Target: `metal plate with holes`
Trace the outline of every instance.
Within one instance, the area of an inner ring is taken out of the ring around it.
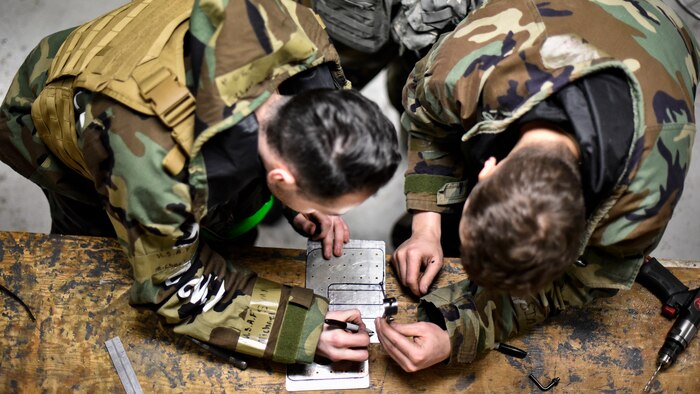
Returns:
[[[330,310],[359,309],[365,323],[369,329],[374,330],[374,318],[383,316],[383,309],[385,269],[385,245],[384,241],[351,240],[344,247],[342,257],[333,257],[329,260],[324,259],[322,255],[322,245],[318,242],[309,242],[307,246],[306,287],[313,289],[315,293],[322,295],[328,298],[330,302]],[[372,337],[373,343],[378,338]]]
[[[385,296],[384,282],[385,274],[385,243],[380,241],[352,240],[344,246],[344,255],[325,260],[322,254],[322,245],[318,242],[309,242],[307,248],[306,287],[330,300],[330,310],[359,309],[368,329],[375,330],[374,319],[382,316],[384,311],[383,300]],[[287,370],[286,389],[292,391],[363,388],[369,388],[369,361],[359,362],[338,362],[325,365],[314,363],[307,365],[290,365]],[[377,335],[370,338],[371,342],[378,343]]]

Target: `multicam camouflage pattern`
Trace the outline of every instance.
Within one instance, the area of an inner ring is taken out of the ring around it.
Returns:
[[[475,299],[468,295],[463,283],[425,297],[442,310],[453,338],[453,361],[471,361],[476,353],[542,320],[554,309],[585,303],[600,289],[625,289],[631,286],[645,255],[651,252],[659,241],[682,191],[695,133],[693,109],[700,57],[694,38],[673,11],[659,1],[623,1],[619,0],[538,2],[525,0],[492,0],[473,12],[451,33],[442,37],[424,59],[417,64],[404,91],[404,113],[401,125],[410,133],[409,166],[405,177],[408,209],[442,212],[459,211],[461,205],[439,205],[461,200],[460,187],[444,188],[445,184],[464,182],[465,167],[461,143],[481,133],[498,133],[561,87],[592,72],[612,68],[623,70],[628,75],[634,103],[635,131],[624,173],[610,197],[600,205],[588,223],[586,239],[582,240],[582,257],[589,265],[585,268],[572,268],[562,280],[530,300],[491,295],[482,291]],[[440,199],[440,189],[453,191]]]
[[[186,60],[188,83],[197,101],[194,141],[185,171],[173,176],[163,169],[164,156],[175,146],[170,129],[156,117],[143,115],[107,95],[86,91],[76,96],[76,114],[84,113],[84,120],[76,122],[77,137],[92,183],[62,163],[37,136],[30,116],[31,106],[46,84],[47,70],[70,31],[57,33],[43,40],[29,56],[15,78],[0,111],[0,158],[21,174],[45,188],[84,202],[103,204],[133,267],[135,280],[130,295],[130,302],[154,308],[178,332],[235,351],[287,363],[312,362],[328,303],[307,289],[281,285],[265,280],[225,259],[199,238],[200,223],[207,218],[207,174],[200,148],[212,137],[236,124],[261,105],[282,81],[297,73],[326,62],[335,64],[333,71],[339,84],[349,86],[342,75],[337,56],[317,16],[309,9],[287,0],[260,0],[234,1],[196,0],[190,17],[191,53],[201,53]],[[259,196],[231,196],[235,198],[258,198],[262,204],[270,195]]]

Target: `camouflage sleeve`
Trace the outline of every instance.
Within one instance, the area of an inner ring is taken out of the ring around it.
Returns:
[[[595,216],[589,220],[588,232],[590,236],[581,257],[588,267],[576,271],[577,278],[587,286],[626,289],[631,287],[646,255],[652,253],[660,241],[684,190],[684,183],[689,170],[696,132],[696,115],[694,110],[700,66],[700,49],[696,39],[680,18],[662,2],[649,7],[665,28],[654,30],[655,37],[644,43],[644,49],[653,60],[646,59],[641,69],[651,70],[658,60],[663,66],[660,72],[639,73],[639,79],[645,86],[645,94],[652,97],[645,101],[645,108],[635,115],[641,118],[634,123],[645,123],[644,134],[635,140],[630,153],[630,159],[619,185]]]
[[[614,294],[607,290],[587,288],[573,277],[568,274],[535,295],[524,297],[519,297],[477,287],[472,290],[471,282],[466,280],[435,290],[422,298],[418,311],[419,320],[432,322],[446,329],[450,335],[451,347],[450,364],[463,364],[472,362],[478,354],[488,349],[493,349],[496,342],[505,342],[508,338],[524,332],[560,311],[570,307],[577,307],[588,303],[597,298]]]
[[[175,177],[163,169],[163,159],[174,143],[168,132],[156,117],[144,117],[104,96],[97,94],[86,101],[84,129],[77,125],[85,161],[103,201],[118,238],[132,265],[135,282],[130,290],[130,303],[155,309],[175,331],[229,350],[286,363],[312,362],[328,305],[327,300],[317,296],[309,289],[286,286],[263,279],[223,258],[201,240],[185,171]]]
[[[401,118],[401,126],[408,136],[408,165],[405,175],[404,192],[406,196],[406,206],[410,210],[457,213],[461,208],[453,204],[464,202],[466,198],[465,183],[463,179],[463,164],[460,138],[463,133],[458,116],[450,108],[450,104],[441,90],[448,89],[443,85],[432,83],[426,73],[430,59],[430,54],[417,63],[409,77],[403,93],[404,112]]]
[[[695,123],[665,124],[654,132],[655,136],[651,138],[647,135],[638,140],[634,160],[638,160],[633,175],[625,174],[628,179],[626,186],[619,189],[606,203],[611,208],[589,222],[589,237],[580,259],[588,265],[576,271],[577,278],[587,286],[623,289],[629,289],[632,285],[645,256],[653,252],[660,241],[683,191],[684,183],[690,164]]]
[[[148,288],[152,288],[156,298],[151,300],[138,300],[159,305],[158,313],[165,317],[166,322],[173,325],[175,332],[193,337],[232,351],[265,358],[284,363],[309,362],[313,361],[324,318],[328,308],[327,300],[314,294],[310,289],[282,285],[259,277],[250,271],[239,267],[212,251],[208,246],[204,246],[194,263],[185,265],[182,270],[156,287],[151,284],[140,288],[138,282],[133,290],[141,290],[141,294],[133,294],[136,298],[149,293]]]
[[[68,29],[47,36],[31,51],[15,75],[0,108],[0,159],[21,175],[43,188],[58,192],[76,199],[83,195],[71,187],[73,184],[70,172],[51,152],[38,136],[31,117],[31,106],[44,86],[47,78],[47,71],[53,58],[63,42],[73,29]]]

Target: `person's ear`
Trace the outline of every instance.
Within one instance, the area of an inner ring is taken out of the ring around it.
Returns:
[[[478,181],[480,182],[492,175],[496,168],[498,163],[495,157],[490,157],[484,164],[484,166],[480,172],[478,176]]]
[[[287,189],[292,188],[296,186],[296,180],[294,176],[287,169],[278,167],[273,169],[267,173],[267,180],[269,185],[275,185],[282,188]]]

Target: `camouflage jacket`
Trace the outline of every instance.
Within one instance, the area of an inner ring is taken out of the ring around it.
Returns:
[[[163,169],[164,158],[175,146],[170,129],[156,117],[142,114],[103,92],[83,91],[75,99],[77,144],[89,182],[68,165],[38,137],[30,115],[32,103],[44,88],[52,61],[63,54],[61,46],[72,30],[57,33],[44,39],[29,56],[17,74],[0,111],[0,158],[20,173],[42,187],[84,202],[100,203],[104,207],[133,268],[135,280],[130,293],[130,303],[153,308],[177,332],[229,350],[286,363],[312,362],[329,302],[308,289],[283,285],[260,278],[219,255],[200,235],[201,226],[238,221],[246,217],[236,206],[245,201],[255,210],[270,197],[257,155],[257,123],[237,131],[235,126],[254,120],[254,110],[267,100],[277,87],[291,76],[326,63],[340,86],[346,85],[338,59],[318,17],[309,9],[287,0],[259,0],[222,2],[197,0],[192,9],[183,53],[188,85],[196,101],[194,137],[184,170],[174,175]],[[202,152],[208,141],[217,145],[217,137],[235,132],[248,135],[236,152],[254,163],[241,167],[232,179],[243,183],[225,202],[211,209],[210,168]],[[166,6],[155,10],[155,17],[167,18]]]
[[[474,295],[467,291],[467,281],[425,296],[421,317],[427,320],[431,308],[439,308],[452,338],[453,361],[468,362],[480,351],[542,320],[555,310],[587,302],[609,289],[625,289],[631,286],[645,255],[652,251],[660,239],[682,191],[695,133],[693,109],[700,56],[694,38],[673,11],[659,1],[580,1],[537,2],[526,0],[492,0],[473,12],[450,33],[441,37],[431,50],[416,66],[405,87],[402,126],[410,134],[409,161],[405,182],[408,209],[441,212],[458,212],[467,195],[464,162],[470,153],[461,151],[475,135],[501,133],[536,105],[574,81],[601,70],[619,69],[627,75],[634,108],[634,133],[623,173],[610,194],[589,217],[581,253],[588,266],[584,268],[572,268],[567,275],[536,296],[526,299],[490,293],[482,289]]]

